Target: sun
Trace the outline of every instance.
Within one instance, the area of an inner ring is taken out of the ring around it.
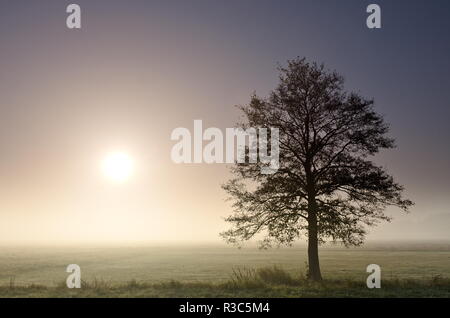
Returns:
[[[107,155],[103,160],[101,166],[103,174],[110,179],[116,182],[123,182],[129,179],[133,173],[134,169],[134,162],[128,154],[120,152],[115,152]]]

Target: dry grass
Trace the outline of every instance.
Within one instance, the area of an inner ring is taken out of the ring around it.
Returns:
[[[14,283],[0,287],[0,297],[167,297],[171,298],[184,297],[308,297],[442,297],[446,298],[450,297],[450,279],[439,276],[421,280],[408,280],[398,279],[382,280],[382,289],[368,289],[365,285],[365,281],[360,281],[348,279],[325,280],[319,283],[309,281],[302,275],[295,277],[281,268],[276,266],[255,269],[247,268],[234,268],[228,281],[215,284],[208,282],[183,282],[172,280],[156,283],[145,283],[132,280],[126,283],[118,284],[100,279],[95,279],[89,282],[83,281],[81,289],[68,289],[63,281],[54,287],[34,284],[19,286]]]

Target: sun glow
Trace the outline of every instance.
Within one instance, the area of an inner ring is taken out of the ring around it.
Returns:
[[[134,163],[132,159],[128,154],[120,152],[116,152],[110,154],[106,156],[101,165],[104,175],[110,179],[117,182],[123,182],[129,179],[133,173],[134,169]]]

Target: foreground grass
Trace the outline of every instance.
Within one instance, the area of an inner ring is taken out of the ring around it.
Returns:
[[[164,297],[169,298],[200,297],[244,297],[267,298],[290,297],[441,297],[446,298],[450,297],[450,279],[437,276],[427,280],[406,280],[394,279],[382,280],[382,289],[368,289],[363,281],[336,279],[338,280],[325,280],[320,283],[309,282],[304,276],[296,277],[277,267],[254,269],[235,269],[227,282],[220,283],[200,282],[187,282],[171,281],[159,283],[140,283],[134,280],[127,283],[115,284],[107,281],[96,279],[89,282],[82,282],[82,289],[68,289],[63,282],[54,287],[34,284],[21,286],[17,286],[12,282],[8,285],[0,287],[0,297],[29,297],[56,298],[81,297],[85,298],[96,297],[140,297],[153,298]]]
[[[125,285],[133,279],[141,283],[156,283],[174,280],[182,282],[225,283],[230,279],[230,270],[234,267],[258,268],[266,266],[279,266],[297,278],[304,271],[307,260],[307,250],[305,246],[264,250],[251,247],[240,249],[230,247],[213,245],[209,246],[165,246],[91,247],[0,247],[0,286],[9,285],[12,278],[17,286],[33,285],[55,286],[67,278],[66,268],[68,264],[79,264],[82,270],[82,278],[92,283],[97,277],[107,281]],[[321,267],[324,278],[330,278],[336,280],[352,280],[363,283],[367,277],[366,268],[368,264],[377,264],[381,266],[383,280],[428,280],[433,276],[440,275],[450,278],[450,242],[440,244],[423,245],[392,243],[377,245],[367,244],[361,248],[322,247],[320,254]]]

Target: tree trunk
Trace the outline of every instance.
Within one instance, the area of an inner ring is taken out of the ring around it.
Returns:
[[[309,269],[308,277],[310,280],[317,281],[321,281],[322,279],[320,268],[318,250],[317,224],[317,220],[315,214],[314,217],[310,217],[309,223],[308,238],[308,271]]]
[[[308,204],[308,252],[308,279],[315,281],[321,281],[322,279],[320,268],[318,250],[318,234],[317,209],[316,194],[315,187],[314,178],[311,172],[311,165],[308,160],[307,166],[305,167],[306,173],[307,182]]]

